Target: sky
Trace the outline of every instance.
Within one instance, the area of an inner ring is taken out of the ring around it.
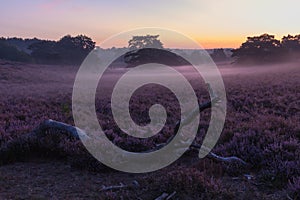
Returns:
[[[237,48],[246,40],[247,36],[259,35],[265,33],[274,34],[279,40],[283,35],[292,34],[300,34],[300,28],[299,24],[300,14],[299,10],[300,4],[300,0],[287,0],[283,1],[265,0],[150,0],[40,0],[0,0],[0,37],[15,37],[31,38],[35,37],[45,39],[57,40],[67,34],[75,36],[79,34],[83,34],[92,38],[97,44],[101,46],[101,42],[115,34],[129,30],[144,27],[159,27],[177,31],[193,39],[205,48]],[[175,42],[167,45],[174,47],[181,47],[185,44],[178,44]],[[127,46],[121,42],[115,46]]]

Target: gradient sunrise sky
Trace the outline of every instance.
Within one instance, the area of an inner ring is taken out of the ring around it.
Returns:
[[[104,40],[109,37],[120,32],[141,27],[160,27],[178,31],[192,38],[201,44],[204,48],[228,47],[238,47],[245,40],[247,36],[258,35],[264,33],[274,34],[279,40],[283,35],[292,34],[300,34],[300,28],[299,24],[300,14],[299,10],[300,4],[300,0],[287,0],[283,1],[265,0],[155,0],[148,1],[144,0],[41,0],[0,0],[0,37],[17,37],[30,38],[35,37],[43,39],[57,40],[67,34],[75,35],[84,34],[90,37],[99,44]],[[118,44],[115,46],[124,46],[127,44]]]

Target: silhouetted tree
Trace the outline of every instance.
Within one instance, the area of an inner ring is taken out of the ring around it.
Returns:
[[[95,42],[93,42],[91,38],[88,37],[83,35],[79,35],[75,37],[73,37],[69,35],[68,35],[66,36],[65,36],[58,41],[58,45],[61,47],[66,48],[74,48],[78,50],[80,50],[84,52],[89,52],[95,48]]]
[[[57,42],[56,48],[59,53],[59,54],[66,63],[76,64],[81,63],[84,59],[95,47],[95,42],[92,41],[91,38],[87,37],[88,36],[81,35],[74,37],[70,37],[72,36],[69,35],[65,36]]]
[[[300,33],[299,35],[291,36],[293,35],[288,35],[283,37],[282,40],[282,47],[289,51],[289,52],[294,51],[300,51]]]
[[[131,50],[139,49],[144,48],[155,48],[162,49],[163,47],[163,45],[159,39],[158,40],[159,35],[148,35],[144,36],[133,36],[131,40],[129,40],[128,44],[128,48]]]
[[[263,35],[251,37],[248,37],[246,42],[242,44],[240,48],[233,50],[233,57],[237,57],[237,61],[240,62],[246,62],[251,61],[258,62],[262,62],[262,63],[271,61],[278,58],[276,56],[280,55],[281,46],[281,42],[279,40],[275,39],[275,35],[264,34]]]
[[[46,63],[55,64],[59,63],[66,64],[80,64],[84,59],[95,47],[95,42],[93,42],[91,38],[83,35],[79,35],[75,37],[68,35],[61,38],[58,42],[52,41],[42,41],[34,44],[29,47],[29,49],[32,50],[31,56],[38,62],[41,63]]]

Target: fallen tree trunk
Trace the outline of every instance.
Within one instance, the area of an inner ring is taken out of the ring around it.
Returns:
[[[90,139],[88,135],[82,130],[77,127],[72,126],[64,123],[49,119],[40,124],[32,133],[25,135],[26,139],[23,142],[34,139],[38,139],[45,136],[45,131],[49,129],[55,129],[62,130],[62,132],[56,132],[59,134],[65,134],[69,136],[73,137],[76,139],[81,139],[79,138],[86,139],[86,140]],[[239,158],[234,156],[227,157],[223,157],[209,151],[208,158],[227,163],[239,163],[243,165],[248,165],[246,162]],[[201,148],[201,146],[196,144],[192,144],[190,148],[199,149]],[[7,150],[11,146],[16,146],[14,141],[7,146]],[[163,143],[156,146],[159,147],[166,145],[169,142],[165,143]],[[1,156],[1,152],[0,150],[0,154]],[[156,149],[152,150],[153,151]]]
[[[61,131],[52,133],[58,136],[65,135],[70,136],[78,140],[87,140],[91,139],[84,131],[77,127],[61,122],[50,119],[43,122],[36,128],[30,133],[21,136],[21,137],[11,141],[1,147],[0,152],[0,159],[1,157],[0,163],[4,163],[9,162],[10,155],[17,152],[21,152],[19,157],[22,157],[22,153],[26,152],[26,151],[30,152],[31,149],[36,147],[30,147],[30,144],[38,144],[40,139],[46,136],[47,130],[52,129],[62,130]],[[213,103],[216,103],[220,100],[215,95],[208,84],[208,88],[212,96],[212,100],[205,103],[199,105],[199,108],[196,108],[190,112],[190,113],[186,118],[181,120],[177,122],[175,129],[176,134],[179,128],[180,123],[184,126],[190,123],[198,112],[198,110],[203,111],[211,107]],[[241,159],[237,157],[233,156],[229,157],[224,157],[214,154],[216,153],[209,152],[207,157],[222,162],[231,163],[236,162],[243,165],[247,165],[247,163]],[[189,148],[200,149],[200,145],[192,144]],[[169,142],[165,142],[167,143],[158,144],[156,148],[151,151],[153,151],[167,144]],[[173,138],[171,138],[167,141],[169,141]],[[9,160],[4,160],[7,158]]]
[[[46,120],[37,127],[31,134],[35,134],[40,137],[44,134],[47,129],[56,129],[64,131],[64,133],[71,134],[71,136],[77,139],[83,139],[87,140],[91,138],[84,132],[84,131],[77,127],[61,122],[56,121],[51,119],[47,119],[49,120]]]

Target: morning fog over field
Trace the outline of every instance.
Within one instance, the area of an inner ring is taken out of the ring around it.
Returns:
[[[221,2],[188,0],[184,1],[97,1],[93,2],[56,0],[37,1],[13,1],[1,2],[0,13],[0,199],[141,199],[145,200],[210,199],[245,199],[300,200],[300,32],[297,25],[299,3],[289,0],[278,4],[272,1],[242,1],[232,0]]]

